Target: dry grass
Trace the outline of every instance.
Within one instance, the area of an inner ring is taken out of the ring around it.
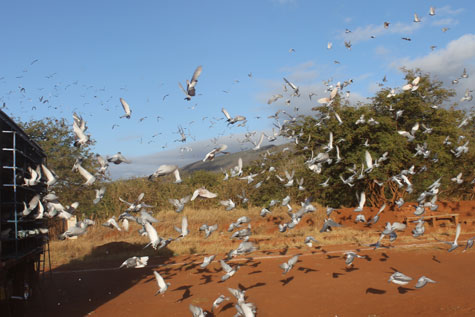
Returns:
[[[150,247],[142,249],[149,241],[146,236],[141,236],[136,232],[142,227],[135,223],[131,224],[128,232],[114,230],[101,226],[102,221],[96,218],[96,225],[90,228],[86,235],[80,237],[76,240],[56,241],[51,241],[51,255],[54,267],[69,263],[82,263],[103,260],[108,260],[120,262],[131,256],[137,255],[147,255],[151,256],[164,255],[168,256],[190,254],[222,254],[238,246],[241,240],[230,239],[232,233],[227,231],[229,224],[242,216],[251,217],[252,241],[258,244],[260,251],[300,247],[304,246],[303,241],[307,235],[312,235],[319,241],[318,245],[324,246],[333,245],[366,245],[376,242],[379,236],[379,231],[373,228],[364,228],[344,227],[335,229],[332,233],[319,233],[325,217],[325,210],[319,205],[316,212],[304,216],[297,227],[284,233],[278,231],[278,223],[287,222],[290,218],[286,212],[286,207],[280,207],[273,209],[271,215],[264,218],[259,216],[260,209],[256,208],[244,209],[237,209],[225,212],[224,208],[202,210],[186,209],[179,214],[172,210],[159,211],[154,216],[161,221],[154,225],[159,235],[164,238],[177,237],[178,233],[174,230],[173,226],[181,227],[181,220],[184,215],[188,218],[190,234],[183,239],[175,241],[166,248],[157,252]],[[398,234],[398,243],[413,243],[419,241],[434,241],[434,237],[445,240],[452,240],[455,228],[435,228],[422,239],[414,239],[410,233],[411,227],[404,233]],[[202,224],[212,225],[218,223],[218,230],[205,240],[204,233],[198,230]]]

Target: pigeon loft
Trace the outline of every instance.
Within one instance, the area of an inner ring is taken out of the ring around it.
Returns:
[[[457,224],[459,220],[459,214],[442,214],[440,215],[436,215],[424,216],[423,219],[426,222],[431,226],[434,227],[437,222],[440,221],[445,221],[447,220],[455,224]],[[403,223],[407,225],[408,223],[416,221],[422,218],[420,217],[412,216],[410,217],[405,217]]]
[[[26,215],[22,212],[24,204],[30,202],[36,195],[44,195],[47,191],[46,182],[43,178],[33,185],[27,185],[23,182],[30,174],[29,170],[36,169],[43,164],[46,164],[46,155],[37,143],[30,138],[13,120],[2,111],[0,111],[0,201],[0,308],[1,313],[10,311],[18,305],[25,303],[32,293],[40,274],[45,271],[46,262],[50,264],[49,251],[49,224],[48,219],[36,217],[37,211]]]

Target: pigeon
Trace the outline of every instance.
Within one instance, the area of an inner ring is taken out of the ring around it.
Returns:
[[[123,163],[129,164],[132,162],[128,160],[120,153],[122,152],[117,152],[119,153],[112,155],[114,156],[108,157],[107,156],[107,161],[113,163],[117,165]]]
[[[175,211],[175,212],[179,213],[182,211],[183,211],[185,204],[189,202],[191,197],[191,195],[189,195],[179,199],[173,199],[169,198],[168,201],[176,208]]]
[[[318,241],[312,236],[307,236],[304,241],[304,242],[308,247],[312,247],[313,246],[312,242],[313,242],[317,243]]]
[[[220,295],[213,303],[212,308],[212,312],[215,308],[216,310],[223,301],[228,301],[230,300],[229,297],[225,297],[224,295]]]
[[[359,204],[357,208],[354,209],[355,212],[361,212],[366,201],[366,196],[364,191],[363,190],[360,194],[359,199],[358,196],[357,196]]]
[[[100,201],[104,196],[106,189],[103,185],[100,189],[95,189],[96,195],[96,197],[93,201],[94,204],[96,204],[100,202]]]
[[[123,98],[120,98],[120,101],[124,110],[125,114],[124,115],[119,118],[121,118],[126,117],[124,118],[130,119],[131,115],[131,111],[132,112],[129,105],[128,104]]]
[[[185,94],[186,95],[185,100],[191,100],[191,96],[192,97],[196,95],[196,91],[195,87],[198,81],[198,78],[201,74],[202,70],[202,66],[198,66],[194,72],[191,81],[186,81],[187,86],[185,90],[181,84],[182,83],[178,83],[178,84],[181,89]]]
[[[448,252],[452,252],[454,250],[459,247],[458,243],[457,241],[461,232],[461,225],[462,224],[458,223],[456,229],[455,238],[453,242],[446,241],[442,241],[445,243],[451,245],[451,246],[448,250]]]
[[[119,268],[125,267],[130,268],[142,268],[146,266],[149,259],[149,257],[148,256],[140,257],[135,256],[133,257],[132,257],[123,262],[121,266]]]
[[[117,222],[115,219],[115,216],[112,216],[114,217],[108,219],[105,223],[102,224],[103,226],[108,227],[113,229],[114,228],[118,230],[118,231],[122,231]]]
[[[171,283],[166,283],[163,278],[158,272],[154,271],[153,271],[159,288],[155,294],[155,295],[160,294],[164,294],[168,288],[168,287],[170,284]]]
[[[420,288],[424,287],[427,283],[437,283],[437,282],[433,280],[426,277],[427,276],[423,276],[419,278],[415,286],[415,288]]]
[[[473,247],[474,242],[475,238],[475,236],[467,240],[466,246],[464,250],[461,252],[464,252],[468,250],[468,249]]]
[[[386,204],[383,204],[380,208],[376,215],[372,218],[372,223],[375,224],[377,223],[380,217],[380,215],[384,210],[386,208]]]
[[[189,234],[188,225],[187,217],[185,215],[182,219],[181,228],[176,227],[176,226],[174,227],[176,231],[180,233],[180,236],[176,239],[181,238],[186,236]]]
[[[229,147],[225,144],[223,144],[218,147],[214,148],[213,150],[206,154],[205,159],[204,157],[203,162],[207,161],[211,161],[214,160],[216,154],[220,153],[227,154],[230,152],[223,152]]]
[[[199,266],[203,269],[207,267],[215,258],[217,256],[213,255],[210,255],[212,256],[205,256],[203,262],[203,263]]]
[[[388,280],[388,282],[392,282],[399,285],[405,285],[409,283],[412,279],[411,277],[405,275],[405,274],[398,272],[396,272],[392,274]]]
[[[229,115],[228,111],[224,108],[222,108],[222,111],[225,116],[227,120],[228,124],[234,124],[240,121],[246,121],[246,117],[242,116],[239,115],[234,117],[234,118]]]
[[[203,187],[194,191],[192,196],[190,200],[192,201],[196,199],[199,196],[205,198],[213,198],[217,197],[217,194],[209,192],[208,190]]]
[[[229,211],[235,208],[235,203],[230,199],[226,200],[224,200],[220,201],[220,204],[226,207],[226,211]]]
[[[221,260],[220,263],[222,268],[226,273],[226,274],[222,276],[221,281],[224,281],[228,279],[236,273],[240,266],[238,265],[237,265],[233,268],[229,265],[223,260]]]
[[[175,183],[177,184],[182,183],[182,180],[179,173],[178,166],[176,165],[172,165],[162,164],[164,165],[160,165],[156,171],[147,178],[151,181],[154,177],[155,178],[173,173],[175,177]]]
[[[345,262],[347,266],[349,266],[353,265],[353,262],[355,258],[367,258],[367,256],[363,256],[356,254],[358,253],[353,252],[349,251],[351,252],[345,252],[346,259]]]
[[[299,255],[295,255],[286,262],[285,262],[279,266],[284,270],[283,273],[284,274],[285,274],[289,272],[297,262],[298,260]]]
[[[321,233],[324,232],[331,230],[332,227],[341,227],[342,225],[337,223],[331,219],[329,218],[327,219],[326,219],[321,230],[320,231]]]
[[[218,226],[217,224],[210,226],[209,226],[205,224],[199,228],[200,231],[204,231],[205,233],[205,238],[208,238],[211,234],[213,232],[217,230]]]
[[[78,171],[80,174],[86,181],[83,185],[84,186],[89,186],[93,184],[95,182],[96,178],[84,168],[80,165],[81,161],[79,160],[77,160],[73,166],[72,171]]]
[[[196,306],[192,304],[189,304],[189,309],[193,315],[193,317],[205,317],[207,314],[207,312],[203,311],[204,310],[200,307]]]

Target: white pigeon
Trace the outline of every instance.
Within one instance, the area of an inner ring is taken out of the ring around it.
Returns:
[[[188,195],[184,197],[179,199],[168,199],[169,202],[176,208],[175,211],[175,212],[179,213],[182,211],[183,211],[185,204],[189,202],[191,197],[191,195]]]
[[[122,231],[117,222],[115,219],[115,216],[109,218],[106,222],[102,224],[103,226],[108,227],[113,229],[114,228],[118,230],[118,231]]]
[[[354,209],[355,212],[361,212],[363,209],[364,205],[366,201],[366,196],[364,191],[363,190],[360,194],[359,199],[357,194],[357,196],[359,204],[357,208]]]
[[[420,288],[424,287],[427,283],[437,283],[437,282],[431,279],[426,277],[427,276],[423,276],[419,278],[415,286],[415,288]]]
[[[206,154],[204,160],[203,158],[203,162],[210,160],[209,161],[215,160],[214,159],[216,154],[220,153],[227,154],[229,153],[227,152],[223,152],[229,147],[225,144],[223,144],[218,147],[214,148],[213,150]]]
[[[159,288],[155,294],[155,295],[160,294],[164,294],[170,285],[170,283],[166,283],[162,276],[157,272],[155,271],[153,271]]]
[[[229,211],[235,208],[235,203],[231,200],[233,199],[227,199],[229,200],[224,200],[220,201],[220,204],[226,207],[226,211]]]
[[[107,161],[113,163],[117,165],[123,163],[130,164],[131,162],[131,161],[127,159],[123,156],[121,152],[117,152],[117,153],[110,157],[107,157]]]
[[[52,171],[48,169],[45,165],[42,164],[41,166],[43,173],[44,177],[45,175],[47,179],[46,185],[49,187],[53,185],[57,182],[57,178]]]
[[[220,295],[213,303],[212,308],[212,312],[215,308],[216,310],[222,302],[226,300],[227,301],[231,300],[229,298],[224,296],[225,295]]]
[[[100,202],[100,201],[104,196],[106,189],[106,187],[102,186],[101,188],[97,189],[95,189],[96,194],[96,198],[93,201],[94,204],[96,204]]]
[[[178,238],[187,236],[189,234],[188,225],[187,217],[185,215],[182,219],[181,228],[176,227],[176,226],[174,227],[176,231],[177,231],[181,234],[180,235]]]
[[[414,13],[414,18],[413,22],[417,23],[420,22],[421,22],[421,21],[418,15],[416,14],[418,13]]]
[[[409,83],[403,86],[402,89],[405,91],[409,90],[414,91],[418,89],[419,87],[418,85],[420,81],[420,76],[414,78],[411,83]]]
[[[28,167],[28,171],[30,174],[30,178],[26,178],[26,177],[23,178],[25,187],[26,186],[34,186],[38,184],[41,178],[40,169],[39,171],[39,166],[35,169],[30,168],[32,167]]]
[[[284,274],[285,274],[289,272],[297,262],[298,260],[299,255],[295,255],[286,262],[285,262],[279,266],[284,270],[283,273]]]
[[[213,255],[210,255],[212,256],[205,256],[203,262],[203,263],[199,266],[203,269],[207,267],[215,258],[217,256]]]
[[[121,118],[126,117],[124,118],[130,119],[131,115],[131,111],[132,112],[129,105],[128,104],[123,98],[120,98],[120,101],[122,106],[125,113],[124,115],[119,118]]]
[[[76,161],[74,165],[73,166],[72,171],[78,171],[80,174],[86,181],[83,185],[85,186],[89,186],[93,184],[97,178],[94,176],[81,166],[80,161]]]
[[[409,283],[412,279],[411,277],[405,275],[405,274],[398,272],[396,272],[392,274],[388,280],[388,282],[392,282],[399,285],[405,285]]]
[[[213,198],[217,197],[217,194],[209,192],[208,190],[203,187],[198,189],[197,189],[194,191],[192,196],[190,200],[192,201],[196,199],[199,196],[205,198]]]
[[[133,257],[132,257],[123,262],[121,266],[119,268],[125,267],[130,268],[142,268],[146,266],[148,262],[149,258],[148,256],[140,257],[135,256]]]
[[[154,178],[166,175],[173,173],[175,177],[175,182],[173,183],[180,183],[182,182],[177,165],[163,164],[164,165],[160,165],[156,171],[147,178],[150,180]]]
[[[156,251],[159,243],[160,243],[160,239],[155,228],[148,222],[146,221],[144,224],[145,231],[150,240],[150,243],[145,246],[144,248],[148,247],[150,244]]]
[[[224,281],[228,279],[234,275],[239,268],[241,266],[237,265],[233,268],[229,265],[223,260],[221,260],[220,263],[222,267],[222,268],[226,273],[226,274],[222,276],[221,280]]]

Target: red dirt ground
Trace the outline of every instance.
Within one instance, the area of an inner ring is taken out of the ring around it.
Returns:
[[[247,301],[257,305],[257,316],[475,316],[475,281],[473,274],[475,259],[475,248],[463,253],[464,245],[451,253],[446,252],[449,246],[432,240],[431,244],[408,247],[395,242],[394,248],[371,249],[362,246],[358,252],[369,256],[371,260],[355,259],[354,268],[348,270],[342,257],[344,250],[358,250],[356,246],[315,247],[268,252],[258,252],[230,261],[231,265],[241,264],[237,273],[227,281],[220,283],[222,274],[219,262],[215,261],[204,271],[198,268],[203,256],[185,256],[170,258],[152,258],[144,269],[116,269],[120,263],[89,263],[74,269],[67,267],[56,268],[49,279],[48,275],[35,299],[27,308],[24,315],[30,316],[191,316],[188,306],[194,304],[210,312],[213,301],[221,294],[230,297],[230,301],[224,302],[211,316],[233,316],[237,312],[233,306],[236,300],[228,291],[227,287],[246,289]],[[466,228],[473,226],[475,202],[442,203],[439,213],[459,213],[463,229],[460,244],[470,237],[463,234]],[[154,296],[157,287],[152,270],[157,270],[171,285],[165,294]],[[403,287],[388,282],[388,278],[396,270],[414,278],[412,282]],[[301,254],[299,261],[289,273],[283,275],[279,265],[295,254]],[[422,274],[438,282],[419,289],[413,288],[417,280]],[[401,218],[402,212],[396,215],[387,212],[378,225]],[[335,219],[347,217],[352,209],[341,211]],[[446,236],[445,240],[452,240],[454,236]],[[367,216],[376,212],[366,210]],[[446,227],[455,225],[442,222]],[[406,212],[410,217],[413,208]]]

